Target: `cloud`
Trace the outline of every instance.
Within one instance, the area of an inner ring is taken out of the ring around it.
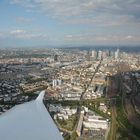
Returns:
[[[30,8],[35,8],[35,5],[34,0],[32,4],[32,0],[23,0],[25,1],[21,0],[10,0],[8,1],[12,4],[19,4],[25,7]]]
[[[75,42],[84,43],[82,42],[86,43],[84,42],[93,43],[101,43],[99,44],[108,43],[116,42],[121,43],[126,43],[126,41],[129,42],[140,42],[140,36],[128,35],[103,35],[87,34],[72,35],[68,34],[70,35],[66,35],[64,38],[65,41],[70,42]]]
[[[21,39],[46,39],[47,37],[47,35],[40,33],[36,33],[28,32],[24,30],[17,29],[17,30],[10,31],[10,34],[13,35],[14,38]]]
[[[17,22],[22,23],[28,24],[32,22],[33,20],[33,18],[21,17],[17,17],[16,20]]]
[[[0,40],[4,39],[5,37],[5,35],[4,34],[0,32]]]
[[[60,36],[63,36],[62,34],[68,34],[63,38],[60,37],[60,42],[64,41],[73,43],[81,42],[81,44],[85,42],[90,43],[104,43],[123,42],[121,43],[130,42],[135,43],[140,42],[140,0],[9,0],[11,4],[19,5],[24,7],[26,12],[36,12],[42,14],[46,16],[48,20],[55,19],[56,23],[67,24],[73,30],[68,33],[70,30],[65,30],[60,33]],[[27,39],[36,38],[46,38],[44,34],[31,32],[24,32],[20,31],[20,33],[15,33],[14,37],[19,39],[23,38]],[[72,24],[81,25],[90,25],[88,26],[81,26],[76,30],[74,28],[78,26],[71,26]],[[22,22],[28,22],[28,19],[21,18],[17,19]],[[56,34],[55,36],[57,41],[59,38]]]
[[[125,37],[127,38],[125,39],[131,39],[135,38],[131,35],[129,35]]]
[[[127,28],[134,27],[136,27],[135,28],[140,26],[140,0],[8,0],[10,1],[10,3],[18,5],[23,6],[27,12],[36,12],[42,14],[46,16],[50,19],[54,19],[59,22],[58,23],[62,24],[85,25],[89,25],[99,27],[120,27],[122,28],[127,26]],[[19,18],[16,20],[22,23],[28,23],[31,21],[25,18]]]
[[[16,35],[25,34],[27,32],[25,30],[17,29],[18,30],[14,30],[10,31],[11,36],[12,35]]]
[[[133,17],[127,16],[119,15],[114,18],[112,15],[108,14],[109,15],[105,14],[104,15],[100,15],[95,17],[75,17],[77,18],[73,17],[72,21],[71,19],[63,19],[63,23],[68,24],[87,24],[101,26],[119,26],[124,25],[137,24],[133,22],[135,21],[134,20]]]
[[[9,1],[13,4],[19,4],[27,8],[28,10],[32,10],[44,13],[45,14],[48,16],[50,16],[53,18],[76,17],[78,16],[83,17],[88,15],[89,16],[97,16],[97,14],[104,14],[123,15],[132,16],[139,20],[140,16],[140,1],[138,0],[23,0],[25,1],[17,0],[11,0]]]
[[[25,30],[19,29],[15,29],[17,30],[12,30],[8,32],[6,32],[0,33],[0,38],[3,39],[7,39],[5,38],[10,39],[16,39],[27,40],[36,39],[40,39],[47,40],[48,38],[49,37],[45,34],[41,33],[31,32]]]

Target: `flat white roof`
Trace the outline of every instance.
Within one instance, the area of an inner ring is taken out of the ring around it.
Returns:
[[[11,109],[5,113],[1,115],[0,116],[0,139],[5,140],[48,140],[63,140],[63,139],[60,133],[52,119],[42,101],[45,93],[45,91],[42,91],[36,100],[16,106]]]

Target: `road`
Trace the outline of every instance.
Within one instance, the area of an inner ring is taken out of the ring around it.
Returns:
[[[100,62],[98,66],[96,68],[92,76],[90,81],[87,85],[87,86],[83,92],[81,96],[81,101],[83,99],[86,92],[89,87],[90,86],[93,79],[95,75],[98,71],[101,65],[102,60],[100,60]]]

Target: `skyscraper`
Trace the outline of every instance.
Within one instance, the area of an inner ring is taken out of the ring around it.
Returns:
[[[102,55],[103,53],[100,49],[98,52],[98,59],[101,60],[102,59]]]
[[[120,50],[118,48],[115,53],[115,59],[118,59],[120,55]]]
[[[93,50],[92,51],[92,58],[97,59],[97,51]]]
[[[58,60],[58,55],[54,55],[54,61],[57,62]]]

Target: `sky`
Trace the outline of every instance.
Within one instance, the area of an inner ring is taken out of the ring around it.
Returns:
[[[119,46],[122,45],[140,45],[140,0],[0,0],[0,47],[15,47],[50,46],[76,46],[113,45]]]

